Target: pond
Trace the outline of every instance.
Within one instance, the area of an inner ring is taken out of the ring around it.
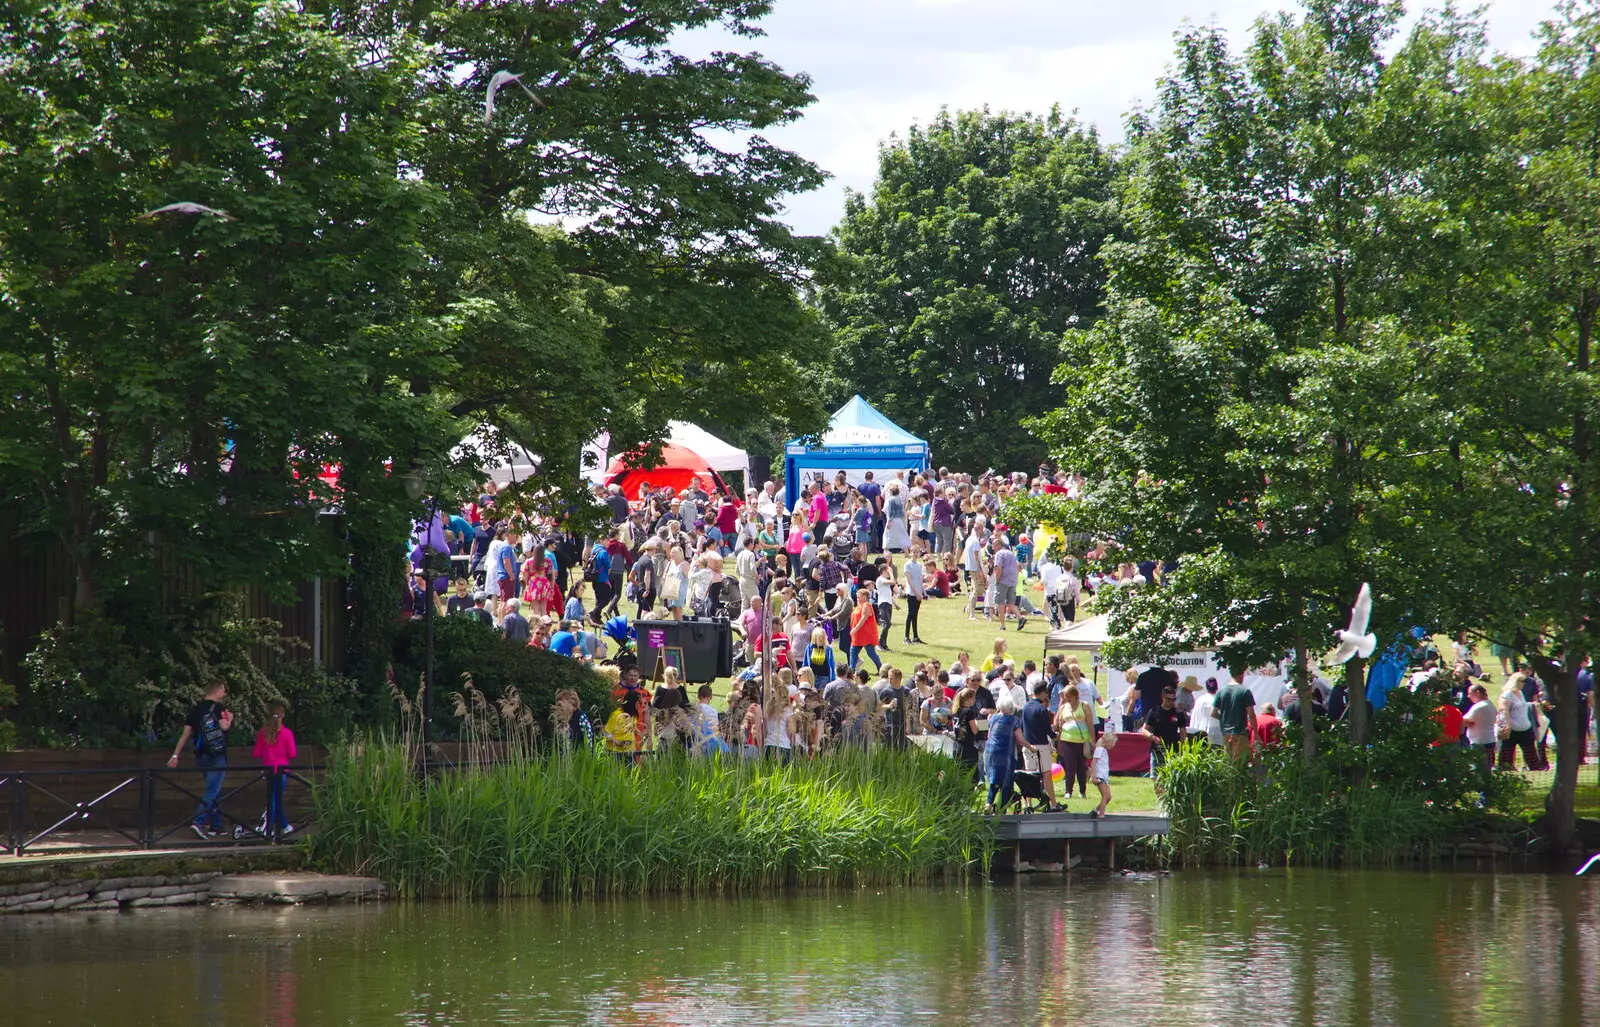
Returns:
[[[0,1022],[22,1025],[623,1024],[1231,1024],[1572,1024],[1600,1022],[1600,880],[1550,876],[1301,871],[1099,877],[1065,884],[1057,875],[955,889],[890,889],[748,899],[659,899],[593,903],[405,904],[346,907],[181,909],[0,919]]]

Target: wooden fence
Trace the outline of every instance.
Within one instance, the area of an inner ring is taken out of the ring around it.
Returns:
[[[55,541],[20,537],[16,523],[0,517],[0,679],[19,685],[24,677],[23,661],[42,633],[69,616],[75,582],[71,563],[64,546]],[[299,582],[293,603],[273,602],[264,587],[256,586],[244,590],[246,616],[277,621],[282,637],[298,639],[306,644],[292,653],[293,659],[308,659],[336,672],[344,669],[347,644],[348,604],[345,579],[330,577]],[[192,570],[174,557],[169,546],[157,551],[165,598],[198,593],[204,587]],[[261,650],[254,658],[265,669],[271,665],[273,654]],[[337,519],[329,517],[327,531],[338,531]]]

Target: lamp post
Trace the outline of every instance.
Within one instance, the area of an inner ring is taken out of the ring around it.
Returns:
[[[434,583],[435,563],[435,550],[432,544],[432,532],[437,513],[437,489],[430,498],[428,518],[421,543],[426,606],[424,612],[425,632],[424,677],[421,701],[422,719],[423,763],[425,767],[428,758],[427,747],[430,741],[434,686],[434,648],[436,607]],[[419,461],[404,477],[406,493],[415,502],[421,498],[425,485],[422,466]]]

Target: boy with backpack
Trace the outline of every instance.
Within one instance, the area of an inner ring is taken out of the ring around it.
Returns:
[[[203,700],[191,706],[186,715],[184,728],[177,745],[167,763],[168,768],[175,768],[185,747],[193,738],[196,766],[205,770],[203,797],[191,827],[202,840],[209,840],[222,834],[222,817],[217,805],[224,781],[227,757],[227,732],[231,729],[233,714],[221,705],[227,692],[223,681],[213,681],[207,685]]]

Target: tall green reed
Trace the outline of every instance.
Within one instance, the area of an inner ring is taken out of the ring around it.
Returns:
[[[967,812],[970,788],[949,760],[919,751],[844,751],[788,766],[727,758],[704,759],[671,749],[630,767],[600,753],[508,751],[502,762],[418,774],[413,753],[402,742],[368,741],[334,751],[318,793],[319,827],[310,843],[314,862],[331,869],[373,874],[406,895],[478,896],[634,894],[652,892],[742,892],[777,888],[899,883],[929,880],[986,864],[991,850],[990,828]]]

